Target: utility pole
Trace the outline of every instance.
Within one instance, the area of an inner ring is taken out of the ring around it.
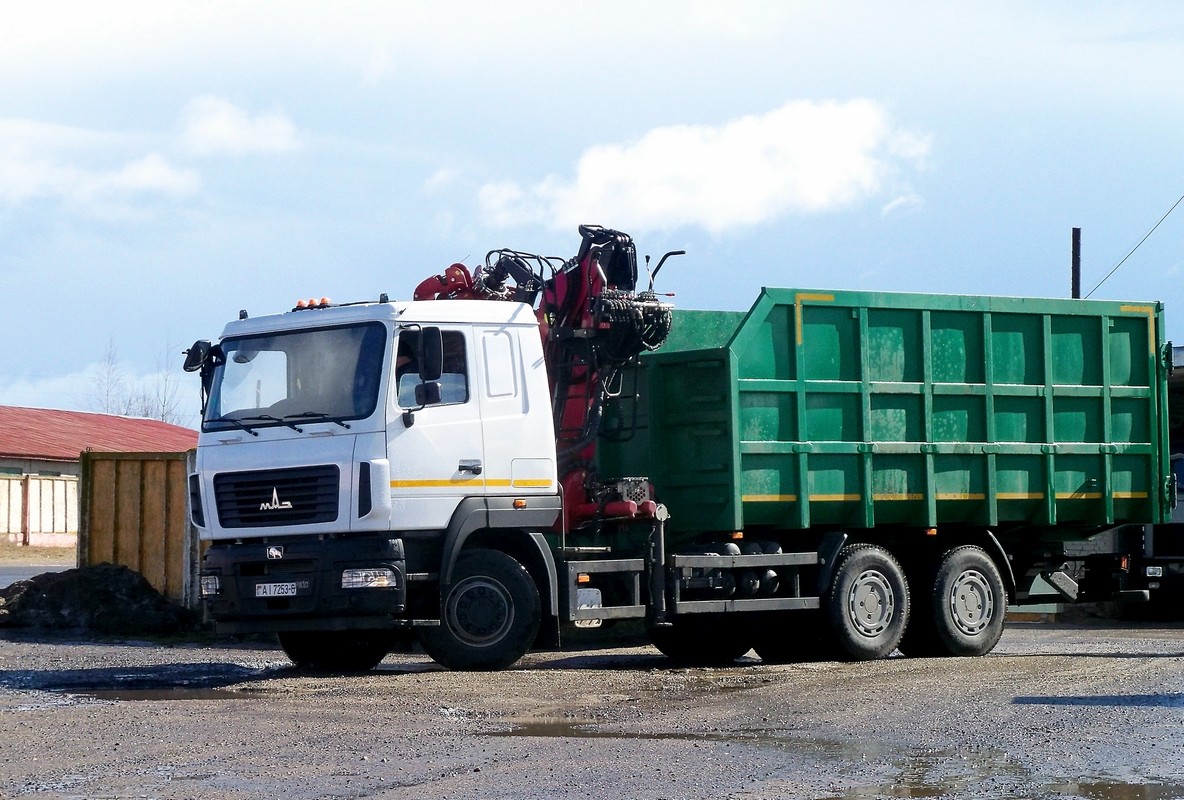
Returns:
[[[1081,299],[1081,228],[1075,226],[1072,230],[1072,251],[1071,274],[1071,297],[1075,299]]]

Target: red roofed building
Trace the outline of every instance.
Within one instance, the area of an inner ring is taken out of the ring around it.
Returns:
[[[85,450],[116,452],[181,452],[197,447],[197,431],[156,420],[85,412],[0,406],[0,472],[15,472],[46,474],[78,474],[79,454]]]
[[[96,413],[4,406],[0,406],[0,536],[25,544],[74,544],[78,528],[78,477],[80,473],[80,454],[87,450],[106,452],[183,452],[197,447],[197,431],[156,420]]]

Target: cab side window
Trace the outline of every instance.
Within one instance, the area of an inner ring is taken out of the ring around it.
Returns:
[[[440,379],[440,405],[462,404],[469,400],[469,380],[465,336],[461,331],[442,331],[443,367]],[[409,329],[400,333],[396,350],[396,378],[398,390],[398,403],[400,407],[411,409],[418,408],[415,397],[415,387],[421,382],[417,357],[419,350],[419,330]]]

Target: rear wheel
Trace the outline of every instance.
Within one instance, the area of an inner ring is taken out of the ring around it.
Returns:
[[[743,620],[730,616],[720,617],[687,616],[678,618],[669,624],[650,628],[650,638],[655,647],[670,659],[680,663],[694,665],[725,665],[733,662],[752,648],[751,636],[748,626]]]
[[[537,588],[526,569],[512,557],[497,550],[477,549],[461,553],[455,568],[452,583],[442,601],[440,626],[420,628],[420,639],[425,651],[436,661],[452,670],[493,670],[508,667],[520,659],[533,643],[541,622],[541,604]]]
[[[915,616],[901,648],[906,655],[922,656],[931,655],[976,656],[992,651],[1002,634],[1006,609],[1006,592],[997,566],[982,548],[969,545],[955,548],[946,553],[935,569],[923,606]]]
[[[303,631],[279,633],[278,638],[283,651],[295,665],[302,668],[329,671],[363,671],[370,670],[383,660],[395,640],[389,631]]]
[[[825,615],[835,642],[842,653],[854,660],[870,660],[887,656],[899,645],[908,620],[909,608],[909,593],[903,570],[889,552],[881,547],[869,544],[846,545],[839,553],[831,587],[824,601]]]

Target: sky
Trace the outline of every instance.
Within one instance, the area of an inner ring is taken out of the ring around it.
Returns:
[[[641,255],[687,250],[664,267],[657,284],[681,308],[744,310],[763,286],[1055,297],[1069,296],[1071,229],[1082,227],[1083,285],[1090,292],[1184,194],[1184,4],[1173,2],[809,2],[742,0],[703,2],[321,2],[53,2],[0,5],[0,273],[4,294],[0,404],[101,411],[98,389],[114,370],[127,385],[165,381],[180,387],[182,410],[196,423],[198,380],[179,371],[182,350],[198,338],[213,338],[244,308],[253,316],[290,309],[298,298],[409,298],[416,284],[458,260],[475,267],[496,247],[568,257],[579,247],[578,224],[598,223],[633,235]],[[1184,205],[1169,217],[1092,297],[1165,302],[1168,335],[1184,343]]]

